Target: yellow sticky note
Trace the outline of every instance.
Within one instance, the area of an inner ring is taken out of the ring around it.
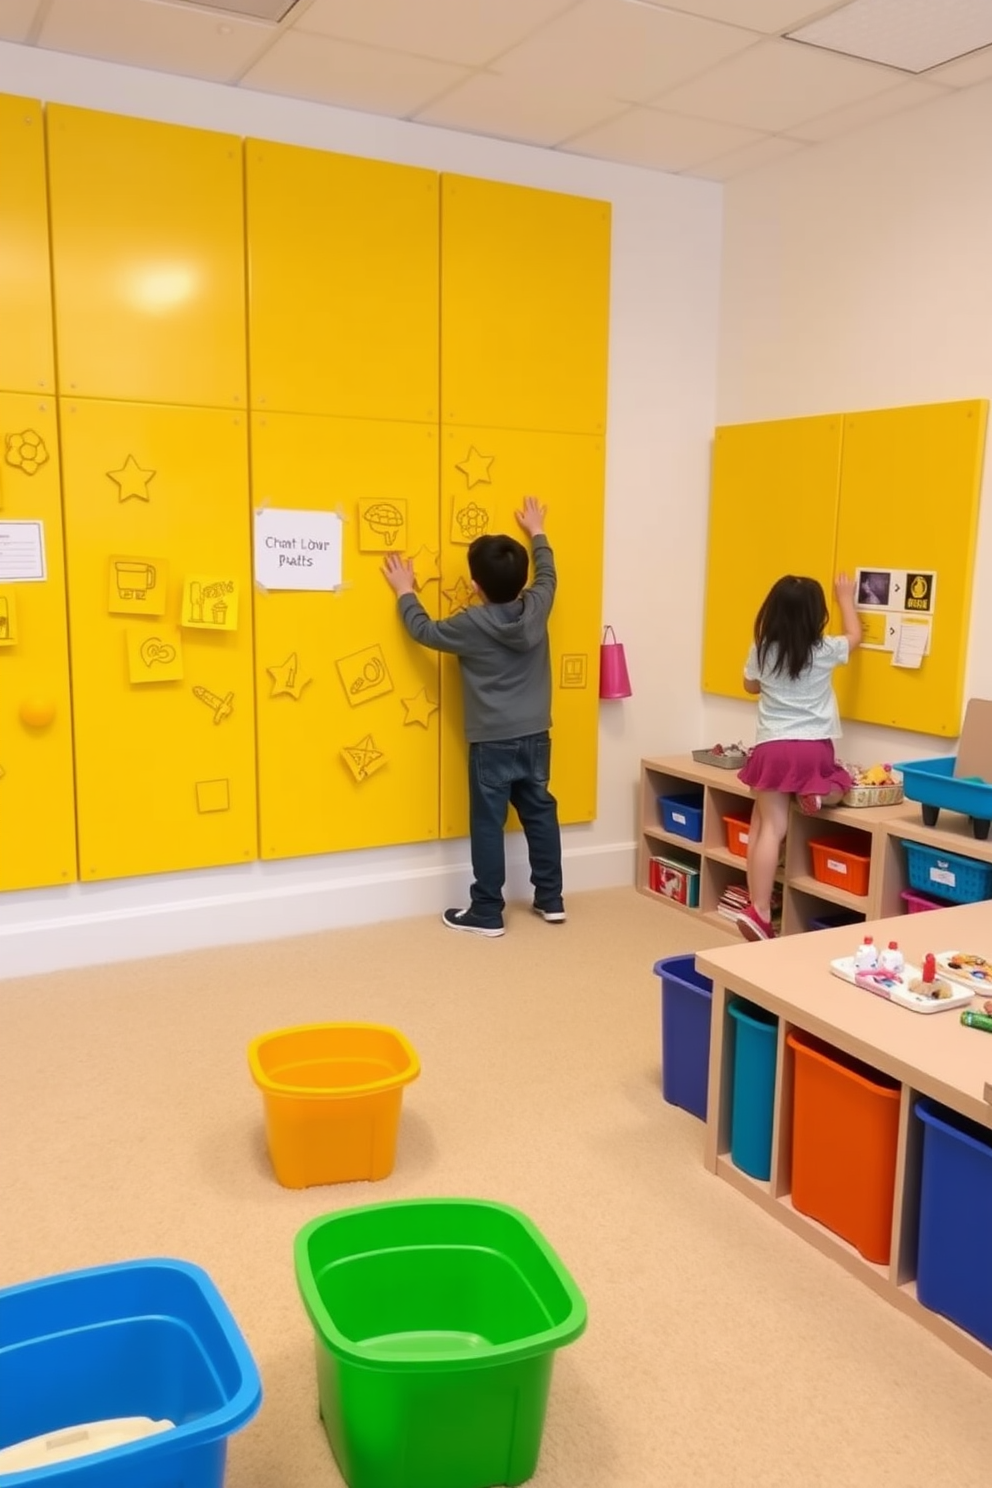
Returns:
[[[18,638],[15,597],[11,589],[1,589],[0,594],[0,646],[14,646],[17,642]]]
[[[119,556],[112,556],[109,565],[108,610],[112,613],[143,614],[158,616],[165,613],[167,593],[167,566],[162,560]]]
[[[238,623],[238,584],[234,578],[197,576],[186,579],[184,583],[180,625],[189,628],[236,632]]]
[[[885,612],[869,613],[861,612],[859,616],[862,629],[862,644],[869,647],[884,649],[886,638],[886,626],[888,617]]]
[[[170,625],[157,625],[128,629],[126,634],[129,679],[132,685],[181,680],[183,676],[182,646],[181,633],[177,627]]]

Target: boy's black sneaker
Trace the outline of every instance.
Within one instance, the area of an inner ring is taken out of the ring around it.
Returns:
[[[559,901],[553,908],[546,908],[534,903],[533,911],[547,922],[555,924],[565,923],[567,918],[563,903]]]
[[[489,938],[501,937],[506,932],[502,923],[494,924],[480,920],[470,908],[463,909],[449,908],[443,912],[442,921],[449,928],[470,932]]]

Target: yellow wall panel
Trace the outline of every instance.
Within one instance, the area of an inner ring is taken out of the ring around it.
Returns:
[[[834,574],[834,552],[840,485],[843,420],[842,414],[717,428],[714,439],[709,522],[702,681],[704,691],[732,697],[744,697],[743,669],[758,609],[774,581],[788,573],[816,577],[830,599]]]
[[[60,393],[86,397],[228,407],[246,404],[243,176],[240,140],[226,135],[50,104],[47,109],[53,257]]]
[[[332,593],[258,591],[255,596],[261,856],[278,858],[434,839],[438,834],[438,657],[411,642],[396,613],[395,599],[380,571],[386,551],[414,557],[426,608],[436,616],[438,599],[438,436],[433,426],[284,414],[254,414],[252,424],[253,487],[256,504],[293,509],[339,509],[345,518],[342,590]]]
[[[558,586],[549,629],[551,644],[553,740],[551,790],[557,796],[562,824],[591,821],[595,816],[597,797],[598,698],[602,581],[604,449],[601,437],[448,427],[442,433],[440,612],[445,618],[468,601],[468,542],[482,531],[511,534],[528,544],[514,517],[529,493],[549,507],[547,526],[558,572]],[[442,657],[441,836],[447,838],[468,835],[467,753],[462,722],[461,691],[457,660]]]
[[[250,538],[246,415],[225,411],[66,399],[61,404],[80,863],[81,879],[101,879],[234,863],[257,856]],[[204,629],[202,622],[226,625],[237,605],[237,629]]]
[[[439,180],[434,172],[285,145],[248,140],[246,160],[251,396],[254,408],[408,421],[435,421],[438,415]]]
[[[47,578],[46,582],[0,583],[0,889],[6,890],[66,883],[76,878],[71,709],[67,641],[57,419],[53,400],[2,392],[0,402],[0,521],[39,521],[43,523]]]
[[[930,651],[918,670],[893,667],[891,652],[862,649],[835,675],[842,716],[901,729],[957,737],[961,725],[971,609],[971,593],[988,403],[982,399],[972,401],[861,412],[846,416],[837,542],[837,565],[851,572],[857,567],[933,571],[937,573]]]
[[[54,374],[44,128],[41,105],[34,101],[0,94],[0,336],[0,388],[35,393],[54,390]]]
[[[603,434],[605,430],[609,293],[610,207],[604,202],[446,174],[442,179],[441,372],[443,422],[450,424]]]

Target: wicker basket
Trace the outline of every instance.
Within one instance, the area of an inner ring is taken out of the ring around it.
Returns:
[[[904,788],[901,782],[891,785],[855,785],[843,795],[842,804],[849,807],[858,808],[892,806],[902,803],[904,799]]]

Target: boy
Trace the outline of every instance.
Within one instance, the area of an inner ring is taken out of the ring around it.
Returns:
[[[438,623],[431,620],[415,594],[412,565],[398,555],[387,556],[382,572],[398,597],[400,617],[413,639],[426,647],[458,655],[463,684],[465,733],[469,746],[470,835],[474,880],[469,908],[444,910],[444,925],[488,937],[503,936],[504,830],[509,803],[516,808],[527,840],[534,893],[533,910],[551,923],[564,923],[560,835],[556,800],[549,792],[551,679],[547,625],[557,583],[553,553],[544,532],[545,507],[529,496],[516,520],[532,541],[535,575],[532,587],[525,588],[528,570],[527,548],[510,536],[493,535],[477,538],[467,550],[472,586],[482,602]]]

